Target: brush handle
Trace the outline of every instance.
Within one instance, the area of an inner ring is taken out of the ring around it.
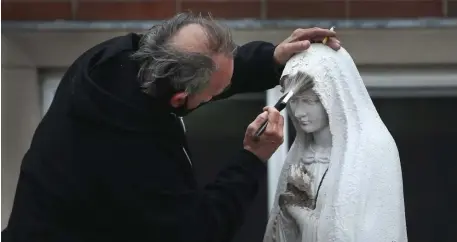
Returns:
[[[256,137],[258,137],[262,135],[266,128],[268,124],[268,120],[265,120],[262,124],[260,128],[256,131],[255,136]]]
[[[260,127],[255,133],[255,137],[257,137],[261,136],[266,129],[266,128],[268,124],[268,119],[264,121]],[[286,103],[281,102],[281,99],[274,107],[280,112],[286,107]]]
[[[325,46],[326,45],[329,38],[330,37],[325,37],[322,42]],[[333,25],[330,29],[330,31],[334,31],[334,27]]]

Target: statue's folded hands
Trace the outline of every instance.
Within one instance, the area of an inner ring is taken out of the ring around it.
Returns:
[[[301,232],[305,226],[313,225],[317,225],[316,222],[318,218],[317,214],[311,209],[294,205],[289,205],[285,207],[288,213],[297,223],[298,227]],[[315,228],[312,232],[308,229],[304,230],[307,231],[308,235],[313,232],[316,233]]]
[[[287,178],[288,183],[290,183],[294,185],[297,189],[310,193],[310,189],[309,184],[311,180],[310,175],[308,174],[306,169],[304,165],[300,162],[297,164],[292,164],[290,170],[290,174]]]

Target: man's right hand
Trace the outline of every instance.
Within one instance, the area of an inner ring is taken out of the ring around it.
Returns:
[[[245,134],[244,143],[244,149],[245,149],[251,152],[264,162],[268,160],[277,149],[283,142],[284,123],[284,119],[281,115],[278,110],[273,107],[265,107],[263,113],[261,114],[249,125]],[[268,124],[263,134],[259,137],[255,137],[255,133],[259,128],[265,120],[268,120]]]

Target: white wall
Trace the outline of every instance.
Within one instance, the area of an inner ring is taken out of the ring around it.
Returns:
[[[383,65],[414,64],[457,64],[457,44],[455,44],[457,37],[457,28],[435,29],[367,29],[363,30],[347,29],[337,30],[337,34],[343,45],[351,54],[357,64]],[[38,32],[13,32],[4,34],[22,48],[33,62],[42,67],[68,67],[77,56],[95,44],[117,35],[123,35],[127,32],[92,31],[57,32],[49,31],[42,31]],[[293,29],[268,29],[251,31],[247,30],[238,30],[233,32],[234,39],[241,44],[254,40],[263,40],[278,44],[291,33]]]
[[[24,154],[29,146],[31,138],[38,123],[41,118],[40,107],[40,92],[36,68],[23,52],[12,42],[2,35],[2,45],[1,96],[1,112],[2,116],[1,129],[1,198],[1,227],[4,228],[10,213],[18,175],[20,163]]]

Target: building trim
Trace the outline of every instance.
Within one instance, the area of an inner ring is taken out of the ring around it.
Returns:
[[[332,20],[328,19],[268,20],[247,19],[231,20],[219,20],[223,23],[233,29],[243,30],[268,29],[300,28],[315,27],[329,28],[334,25],[336,29],[393,29],[416,28],[453,28],[457,27],[457,18],[419,18],[415,19],[359,19],[355,20],[339,19]],[[2,31],[8,32],[13,31],[86,31],[90,30],[97,31],[103,30],[114,31],[146,30],[162,21],[71,21],[57,20],[55,21],[2,21]]]

